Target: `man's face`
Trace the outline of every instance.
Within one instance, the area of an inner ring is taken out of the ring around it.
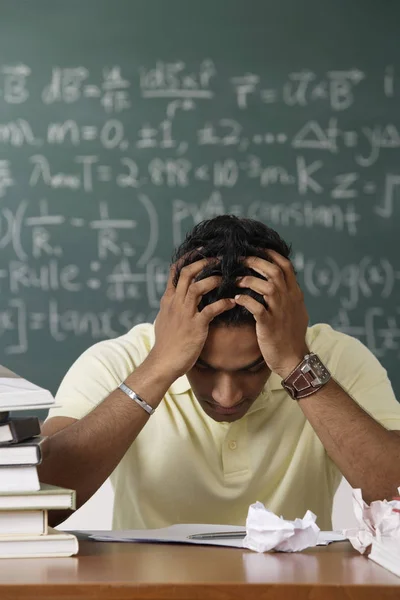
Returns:
[[[233,422],[243,417],[262,390],[271,373],[264,361],[259,348],[256,335],[255,327],[250,325],[238,327],[231,326],[211,327],[204,347],[197,362],[187,374],[188,380],[197,399],[205,412],[216,421]]]

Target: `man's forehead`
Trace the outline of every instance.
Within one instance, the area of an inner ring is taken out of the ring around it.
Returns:
[[[200,356],[203,362],[215,369],[222,370],[236,370],[246,368],[253,362],[262,358],[256,334],[255,327],[251,326],[233,327],[220,327],[210,328],[206,341]]]

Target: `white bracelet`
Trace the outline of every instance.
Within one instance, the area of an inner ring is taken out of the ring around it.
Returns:
[[[133,400],[140,406],[150,415],[152,415],[155,411],[155,409],[146,402],[124,383],[122,382],[118,387],[129,397]]]

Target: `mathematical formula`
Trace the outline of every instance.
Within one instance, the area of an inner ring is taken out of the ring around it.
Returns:
[[[327,318],[334,326],[363,340],[379,356],[398,352],[399,326],[393,300],[399,296],[400,268],[397,255],[386,251],[367,229],[374,222],[382,239],[400,213],[400,123],[394,112],[400,100],[396,65],[384,65],[378,76],[354,67],[329,69],[319,74],[310,66],[272,77],[266,72],[247,71],[227,74],[210,56],[196,62],[158,60],[128,70],[117,64],[90,70],[86,65],[55,66],[41,74],[44,84],[34,85],[37,75],[25,56],[17,63],[0,65],[0,341],[8,354],[26,354],[34,345],[37,334],[45,332],[54,344],[84,337],[87,343],[123,333],[138,322],[154,319],[167,280],[172,249],[183,241],[188,230],[201,221],[225,213],[262,220],[286,237],[324,235],[337,240],[332,246],[309,252],[306,247],[294,248],[293,262],[309,302],[335,303],[335,311]],[[355,117],[371,86],[384,108],[379,117]],[[340,249],[341,239],[365,245],[366,235],[371,235],[370,251],[362,257],[343,259]],[[92,298],[97,310],[86,308]]]

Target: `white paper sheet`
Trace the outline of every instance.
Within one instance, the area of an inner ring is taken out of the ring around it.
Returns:
[[[133,542],[168,543],[178,543],[221,546],[244,549],[243,544],[243,539],[218,539],[206,540],[192,539],[188,538],[189,535],[219,532],[244,531],[244,527],[226,525],[204,524],[179,524],[168,527],[159,529],[125,530],[105,532],[101,534],[90,535],[91,539],[108,542]],[[347,539],[339,532],[327,531],[329,532],[319,531],[318,545],[326,545],[335,541],[343,541]]]

